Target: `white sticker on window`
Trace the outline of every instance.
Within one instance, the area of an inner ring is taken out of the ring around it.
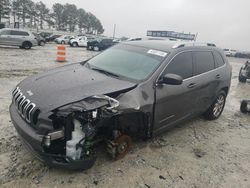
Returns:
[[[160,51],[156,50],[154,50],[150,49],[150,51],[149,49],[147,53],[159,56],[164,57],[168,54],[165,52]]]

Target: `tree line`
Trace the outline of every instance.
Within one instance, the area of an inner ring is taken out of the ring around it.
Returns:
[[[28,27],[32,28],[33,27],[43,29],[46,22],[49,27],[56,27],[57,30],[66,31],[67,29],[71,32],[75,31],[77,25],[80,30],[84,28],[89,32],[96,32],[101,35],[104,31],[104,29],[101,22],[95,15],[90,12],[88,12],[81,8],[78,9],[75,4],[65,4],[55,3],[50,10],[44,3],[40,1],[41,2],[36,3],[31,0],[0,0],[0,24],[3,17],[4,18],[9,18],[9,16],[14,16],[14,22],[20,22],[23,27]]]

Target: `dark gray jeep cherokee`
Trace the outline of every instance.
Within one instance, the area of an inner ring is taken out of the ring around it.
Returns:
[[[199,115],[203,115],[210,120],[218,118],[222,113],[230,86],[231,76],[231,68],[222,51],[211,44],[181,43],[166,41],[154,41],[140,41],[124,43],[117,45],[84,62],[69,65],[27,78],[17,85],[12,94],[13,98],[10,108],[10,113],[12,121],[23,142],[37,157],[51,166],[62,167],[70,169],[88,169],[93,165],[96,159],[97,145],[105,145],[108,152],[114,159],[120,159],[130,150],[132,142],[131,137],[149,138],[158,134],[172,126]]]

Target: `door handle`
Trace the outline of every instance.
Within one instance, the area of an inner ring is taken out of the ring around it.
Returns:
[[[221,78],[220,74],[217,74],[216,77],[216,79],[220,79]]]
[[[191,83],[186,87],[190,88],[194,88],[196,85],[196,83]]]

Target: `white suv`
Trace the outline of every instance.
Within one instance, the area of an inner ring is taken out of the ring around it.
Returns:
[[[228,49],[224,49],[224,51],[225,55],[231,57],[235,57],[237,51],[236,50]]]
[[[74,38],[73,36],[63,35],[60,37],[55,39],[55,42],[58,44],[68,44],[70,40]]]
[[[33,46],[37,46],[38,44],[36,37],[34,36],[32,32],[25,30],[19,29],[3,28],[5,29],[0,29],[0,45],[14,46],[18,46],[21,48],[25,49],[29,49]]]

